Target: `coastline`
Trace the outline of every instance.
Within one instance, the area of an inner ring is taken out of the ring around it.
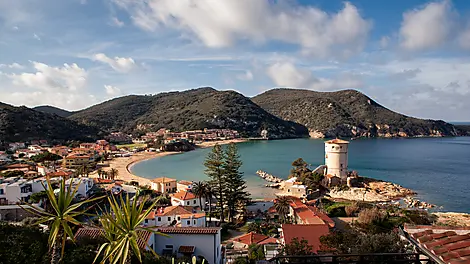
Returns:
[[[108,170],[113,168],[118,170],[117,180],[122,180],[126,182],[134,181],[138,182],[140,186],[150,185],[151,179],[146,178],[136,175],[131,172],[132,166],[136,165],[137,163],[156,158],[158,158],[170,155],[179,154],[185,152],[142,152],[136,153],[129,157],[120,157],[114,158],[107,163],[108,167],[103,170]],[[229,140],[225,140],[211,141],[201,143],[196,145],[196,148],[207,148],[212,147],[217,144],[222,145],[233,143],[239,143],[248,141],[248,139],[233,139]],[[98,178],[97,172],[95,172],[89,175],[90,177]]]

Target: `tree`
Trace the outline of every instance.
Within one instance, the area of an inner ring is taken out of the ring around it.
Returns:
[[[139,203],[137,198],[130,200],[127,195],[125,201],[121,195],[118,201],[113,196],[108,198],[110,206],[110,211],[104,212],[99,220],[104,230],[104,236],[107,242],[101,245],[95,259],[95,262],[102,253],[103,257],[102,263],[108,261],[113,264],[117,263],[126,264],[131,263],[131,256],[130,251],[142,264],[142,255],[141,248],[138,246],[139,232],[144,231],[154,232],[156,231],[140,226],[151,212],[157,203],[156,200],[149,209],[144,210],[145,199]]]
[[[208,201],[209,213],[209,223],[211,223],[212,215],[212,198],[214,194],[213,193],[212,186],[211,188],[210,184],[206,184],[206,200]]]
[[[47,186],[43,184],[45,190],[49,201],[53,210],[52,213],[37,209],[36,207],[30,204],[28,208],[24,207],[24,209],[41,217],[37,224],[45,223],[49,224],[49,237],[48,241],[49,247],[52,251],[51,264],[59,263],[63,256],[65,244],[68,236],[72,240],[74,240],[74,236],[72,232],[71,226],[82,224],[76,219],[85,214],[86,210],[79,211],[79,209],[87,203],[103,198],[104,197],[98,197],[82,201],[77,203],[72,203],[78,190],[79,184],[73,189],[72,182],[66,187],[65,178],[60,181],[59,191],[56,198],[53,188],[48,178],[47,182]]]
[[[207,187],[206,189],[207,184],[204,182],[203,182],[200,181],[195,183],[192,189],[192,192],[198,197],[201,208],[202,209],[205,211],[205,206],[203,206],[202,201],[202,197],[205,197],[207,192]]]
[[[47,263],[48,259],[47,234],[36,226],[27,226],[8,224],[4,222],[0,222],[0,263],[10,264],[17,263]]]
[[[248,232],[252,232],[260,234],[262,233],[262,229],[260,224],[255,222],[253,222],[248,224],[247,229]]]
[[[299,238],[295,237],[289,242],[291,243],[286,243],[281,249],[281,255],[288,256],[297,256],[310,255],[314,254],[313,251],[313,246],[309,245],[307,240],[303,239],[299,240]]]
[[[264,249],[264,245],[252,244],[248,246],[248,259],[251,261],[255,262],[260,260],[264,260],[265,258]]]
[[[275,208],[280,217],[281,223],[286,223],[288,212],[289,214],[290,206],[290,200],[288,197],[284,196],[281,196],[277,198],[275,202]]]
[[[108,171],[108,176],[113,180],[119,175],[119,171],[117,169],[113,168],[110,168],[112,169]]]
[[[35,161],[33,162],[41,163],[47,161],[56,161],[61,159],[63,158],[59,155],[54,154],[49,152],[45,152],[38,154],[31,157],[31,160]]]
[[[223,166],[224,166],[224,154],[222,149],[220,145],[216,144],[213,148],[211,152],[209,152],[204,163],[206,168],[205,173],[210,179],[209,183],[217,200],[217,205],[219,209],[221,222],[224,222],[224,207],[226,202],[227,188],[227,181]]]

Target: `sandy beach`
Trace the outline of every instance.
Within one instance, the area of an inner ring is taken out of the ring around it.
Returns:
[[[130,170],[133,165],[139,162],[155,158],[162,157],[169,155],[181,153],[182,152],[140,152],[136,153],[129,157],[117,157],[110,160],[106,162],[108,166],[102,170],[108,171],[112,168],[117,169],[119,173],[116,179],[125,181],[126,182],[134,181],[138,182],[140,186],[150,185],[151,179],[144,178],[136,175],[132,174]],[[246,139],[233,139],[231,140],[224,140],[205,142],[195,145],[199,148],[207,148],[212,147],[217,144],[221,145],[233,143],[239,143],[247,141]],[[97,173],[95,172],[91,174],[90,173],[90,177],[98,177]]]

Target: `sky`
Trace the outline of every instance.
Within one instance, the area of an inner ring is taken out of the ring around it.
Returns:
[[[51,105],[70,110],[79,110],[115,97],[131,94],[152,94],[209,86],[221,90],[234,90],[251,97],[275,87],[286,87],[325,91],[357,89],[390,109],[412,116],[450,121],[470,121],[470,0],[425,1],[411,0],[382,1],[370,0],[345,1],[325,0],[95,0],[0,0],[0,102],[30,106]]]

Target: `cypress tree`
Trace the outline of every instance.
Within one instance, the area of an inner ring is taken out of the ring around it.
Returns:
[[[228,215],[229,221],[233,222],[233,218],[237,211],[237,208],[246,206],[246,204],[249,200],[249,194],[246,190],[246,182],[243,177],[243,172],[239,171],[242,165],[237,147],[233,142],[225,149],[225,157],[223,165],[224,171],[226,177],[227,183],[227,195],[226,199],[227,201]]]
[[[213,193],[217,200],[217,205],[219,209],[221,222],[224,222],[224,207],[226,200],[225,198],[227,193],[227,182],[223,165],[224,163],[224,153],[220,145],[216,144],[208,154],[204,163],[205,168],[205,173],[210,179],[209,184]]]

